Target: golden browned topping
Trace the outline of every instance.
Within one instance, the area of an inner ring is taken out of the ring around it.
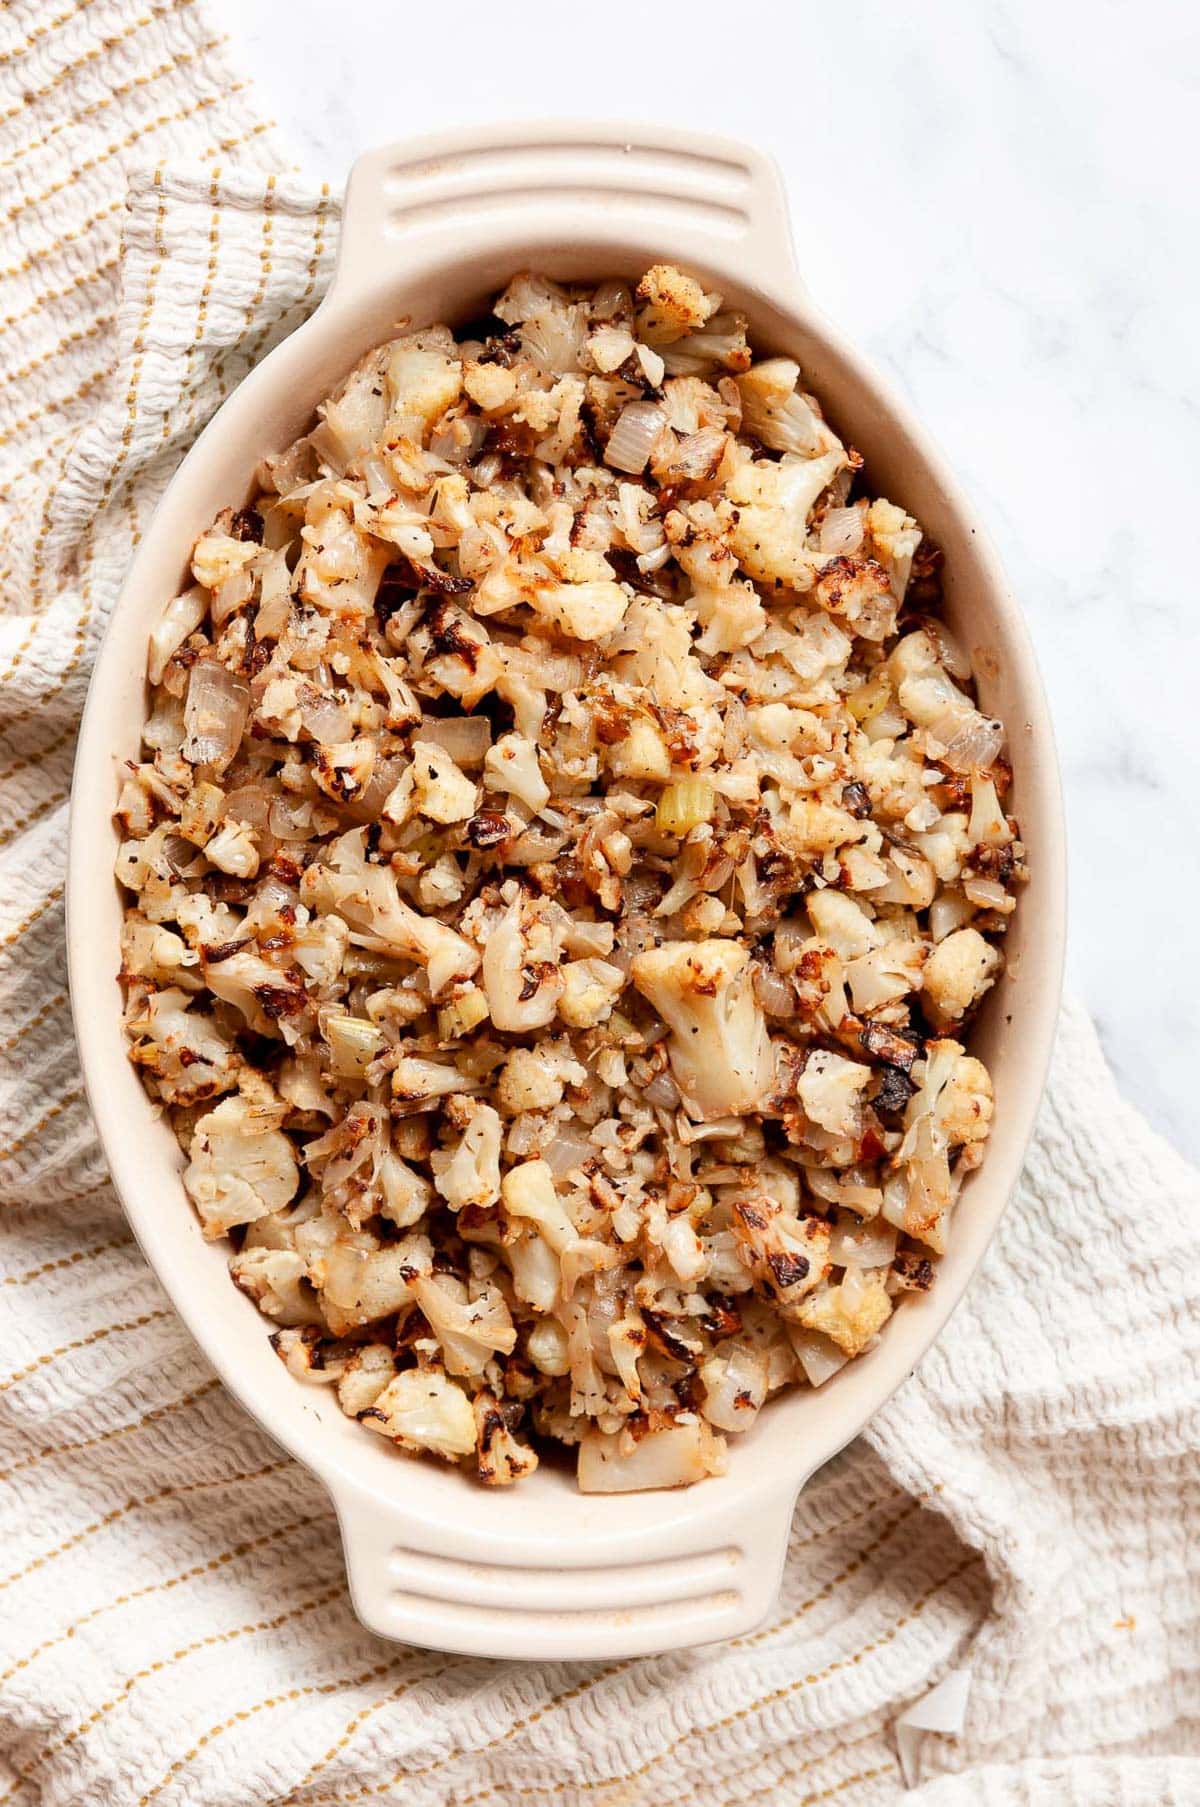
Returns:
[[[994,1106],[988,1073],[961,1043],[973,1011],[1002,968],[1001,943],[1023,868],[1000,726],[975,707],[968,659],[938,616],[937,556],[903,508],[876,497],[788,357],[753,357],[743,319],[686,273],[657,264],[636,284],[569,289],[525,273],[471,327],[410,330],[362,359],[298,443],[265,460],[250,504],[222,515],[192,549],[192,586],[169,604],[151,637],[144,753],[121,785],[124,980],[131,1056],[171,1117],[188,1160],[184,1180],[207,1235],[233,1237],[232,1277],[276,1325],[275,1347],[295,1375],[334,1387],[343,1410],[402,1447],[467,1464],[490,1486],[529,1474],[546,1439],[578,1447],[579,1484],[588,1491],[678,1485],[721,1470],[727,1443],[782,1386],[821,1383],[872,1342],[904,1292],[930,1286],[963,1178],[980,1161]]]

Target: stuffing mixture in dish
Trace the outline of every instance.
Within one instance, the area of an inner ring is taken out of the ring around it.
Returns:
[[[685,273],[659,264],[637,282],[568,289],[523,273],[467,328],[408,327],[358,364],[300,441],[262,463],[250,505],[224,512],[193,548],[190,587],[168,605],[151,638],[144,754],[121,788],[124,980],[130,1053],[186,1152],[185,1184],[208,1237],[230,1237],[232,1277],[274,1324],[273,1346],[295,1376],[326,1385],[367,1430],[505,1486],[566,1445],[586,1492],[677,1486],[722,1471],[728,1443],[781,1387],[822,1384],[872,1344],[905,1292],[930,1286],[964,1177],[980,1162],[994,1107],[989,1073],[963,1046],[972,1012],[997,977],[1022,862],[1001,725],[975,707],[968,656],[939,620],[939,556],[901,506],[871,494],[859,456],[835,435],[793,360],[754,353],[742,318]]]

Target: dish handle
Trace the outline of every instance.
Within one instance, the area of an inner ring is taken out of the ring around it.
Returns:
[[[419,1514],[395,1500],[340,1481],[333,1487],[355,1613],[370,1632],[416,1645],[486,1657],[571,1660],[628,1657],[727,1639],[750,1631],[767,1616],[777,1596],[797,1488],[791,1483],[747,1499],[736,1493],[700,1511],[686,1494],[658,1495],[650,1524],[641,1510],[648,1496],[579,1496],[577,1520],[569,1539],[554,1538],[555,1557],[547,1561],[545,1540],[517,1527],[522,1514],[505,1512],[507,1530],[487,1525],[488,1508],[506,1508],[510,1500],[482,1499],[474,1524]]]
[[[500,235],[517,259],[546,247],[603,241],[607,229],[619,240],[641,237],[649,248],[661,241],[667,256],[705,268],[719,249],[723,264],[733,264],[748,287],[796,289],[797,275],[785,192],[776,164],[763,153],[736,141],[649,124],[624,125],[551,122],[509,125],[430,136],[376,149],[356,161],[348,183],[335,287],[359,290],[407,277],[433,261],[465,261],[479,251],[494,252]]]

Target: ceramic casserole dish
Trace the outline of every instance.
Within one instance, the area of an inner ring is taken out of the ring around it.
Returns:
[[[917,424],[811,306],[797,271],[779,176],[763,156],[733,142],[661,129],[578,124],[499,127],[400,144],[365,156],[351,174],[334,285],[313,317],[265,359],[226,402],[180,467],[137,551],[98,660],[78,745],[70,836],[68,938],[74,1013],[88,1093],[117,1189],[143,1250],[207,1358],[258,1422],[330,1489],[341,1526],[355,1611],[373,1632],[427,1646],[488,1656],[599,1659],[692,1645],[744,1633],[768,1613],[777,1589],[795,1497],[810,1475],[850,1440],[912,1370],[945,1323],[981,1259],[1019,1173],[1047,1067],[1059,995],[1064,916],[1063,828],[1051,728],[1025,628],[972,512]],[[945,616],[974,659],[981,706],[1008,723],[1016,809],[1033,876],[1014,919],[1006,975],[987,997],[971,1042],[994,1076],[997,1113],[983,1168],[968,1180],[933,1290],[907,1297],[874,1348],[821,1387],[780,1394],[732,1447],[728,1473],[682,1491],[588,1497],[547,1464],[517,1490],[485,1492],[459,1471],[407,1458],[345,1417],[328,1390],[297,1384],[272,1351],[264,1318],[230,1281],[225,1246],[206,1243],[181,1183],[181,1151],[126,1058],[117,970],[122,903],[113,874],[118,760],[137,757],[148,630],[183,582],[193,541],[223,507],[246,500],[257,460],[303,432],[317,402],[406,314],[417,324],[471,319],[514,272],[529,266],[566,282],[634,275],[660,259],[685,266],[748,315],[756,347],[795,357],[837,431],[864,454],[874,490],[902,503],[945,550]]]

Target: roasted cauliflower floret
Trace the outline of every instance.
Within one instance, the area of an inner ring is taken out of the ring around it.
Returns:
[[[504,1031],[521,1031],[541,1028],[551,1021],[563,992],[564,979],[559,966],[562,950],[563,925],[543,907],[519,895],[514,897],[488,938],[483,955],[482,983],[493,1024]]]
[[[457,1210],[467,1205],[486,1207],[497,1201],[500,1195],[500,1158],[502,1134],[501,1120],[494,1108],[477,1100],[463,1097],[460,1101],[459,1113],[463,1119],[461,1135],[452,1151],[433,1154],[431,1158],[436,1190],[452,1209]]]
[[[577,1471],[578,1485],[583,1493],[607,1493],[651,1490],[689,1485],[710,1475],[723,1473],[727,1465],[727,1444],[703,1418],[693,1417],[655,1429],[632,1427],[611,1434],[593,1430],[581,1441]]]
[[[484,758],[485,784],[490,788],[506,792],[519,798],[533,814],[537,814],[549,800],[550,792],[540,769],[537,748],[533,741],[515,733],[503,735],[489,750]]]
[[[591,958],[566,963],[562,968],[563,989],[557,1008],[563,1021],[576,1028],[590,1028],[608,1018],[626,983],[625,975],[621,969],[601,959]]]
[[[638,331],[648,344],[668,344],[702,328],[719,306],[719,298],[706,294],[695,279],[671,265],[659,264],[648,269],[638,283],[636,293],[641,306],[637,318]]]
[[[387,391],[392,410],[389,430],[424,436],[432,426],[458,399],[462,383],[462,363],[456,355],[453,337],[445,328],[432,328],[395,342],[387,359],[386,372]]]
[[[506,1113],[513,1116],[528,1111],[549,1111],[562,1102],[565,1085],[581,1086],[587,1079],[587,1069],[574,1058],[569,1042],[563,1041],[543,1041],[533,1048],[517,1047],[509,1054],[497,1081],[497,1102]]]
[[[967,926],[950,934],[933,949],[925,963],[922,998],[926,1013],[937,1028],[942,1029],[959,1022],[993,984],[1002,966],[1001,954],[975,929]]]
[[[579,641],[590,642],[604,638],[619,627],[629,606],[630,596],[618,581],[602,579],[576,582],[545,582],[532,588],[526,598],[535,612],[563,633]]]
[[[318,1323],[322,1320],[315,1296],[304,1284],[307,1279],[306,1262],[298,1253],[284,1249],[247,1248],[230,1262],[230,1271],[238,1287],[255,1301],[265,1315],[280,1323],[291,1326]]]
[[[846,963],[846,977],[854,1010],[860,1014],[869,1014],[887,1009],[921,987],[928,949],[924,941],[916,937],[893,937],[881,945]]]
[[[871,1080],[871,1067],[823,1049],[816,1049],[810,1055],[797,1082],[797,1096],[811,1120],[834,1135],[853,1137],[860,1128],[864,1094]]]
[[[432,1275],[412,1281],[413,1296],[439,1341],[448,1373],[459,1375],[478,1375],[496,1352],[510,1354],[516,1343],[516,1333],[504,1296],[494,1284],[473,1287],[448,1275]]]
[[[840,891],[829,888],[812,892],[807,901],[808,914],[818,935],[845,960],[855,960],[880,945],[881,935],[872,918],[856,899]]]
[[[952,680],[940,662],[937,646],[929,634],[922,630],[902,638],[889,657],[888,667],[899,707],[910,721],[930,731],[942,745],[949,746],[960,733],[985,723],[968,696]]]
[[[252,830],[247,824],[228,820],[206,843],[205,856],[211,864],[230,875],[241,878],[253,878],[259,869],[259,855]]]
[[[558,1254],[578,1241],[578,1231],[556,1191],[553,1172],[545,1161],[533,1160],[510,1168],[503,1178],[502,1189],[505,1209],[512,1217],[528,1220]]]
[[[951,1145],[982,1143],[989,1134],[994,1111],[994,1090],[990,1076],[980,1060],[964,1053],[957,1043],[941,1044],[957,1049],[957,1056],[948,1078],[938,1095],[934,1113],[939,1127]]]
[[[825,1287],[805,1302],[799,1313],[799,1322],[805,1327],[827,1336],[848,1356],[857,1356],[878,1332],[891,1314],[893,1305],[883,1280],[877,1273]]]
[[[808,518],[817,499],[846,462],[840,448],[809,458],[786,453],[777,461],[752,460],[742,464],[726,484],[726,493],[738,512],[728,541],[747,575],[765,585],[808,591],[814,580],[817,565],[806,544]]]
[[[353,803],[361,799],[368,787],[374,768],[377,749],[373,739],[364,736],[341,743],[318,747],[314,752],[312,764],[314,782],[323,793],[336,803]]]
[[[254,542],[241,541],[225,532],[214,529],[197,540],[192,556],[191,567],[196,583],[210,590],[216,589],[229,578],[239,574],[258,556],[259,548]]]
[[[264,1109],[241,1095],[227,1098],[197,1121],[191,1140],[189,1163],[184,1173],[184,1183],[199,1213],[206,1237],[212,1237],[285,1207],[296,1193],[300,1177],[292,1142],[277,1126],[283,1114],[283,1107]]]
[[[476,786],[459,768],[448,752],[433,742],[415,740],[411,763],[383,805],[383,814],[394,822],[404,823],[414,812],[432,822],[445,825],[466,821],[474,814],[478,795]]]
[[[795,1316],[800,1301],[823,1280],[829,1270],[829,1227],[819,1217],[799,1218],[778,1201],[764,1192],[736,1199],[732,1207],[733,1230],[741,1260],[779,1304],[785,1315]]]
[[[799,366],[791,359],[781,357],[755,362],[749,370],[735,378],[741,398],[743,427],[772,450],[796,454],[810,459],[842,448],[810,400],[797,391],[800,374]]]
[[[481,954],[468,941],[437,919],[421,915],[400,898],[394,874],[383,867],[360,865],[352,861],[347,869],[314,866],[303,877],[309,896],[316,905],[335,910],[351,924],[351,939],[369,939],[380,947],[419,961],[427,970],[431,994],[436,997],[450,986],[472,976],[480,965]]]
[[[175,985],[190,991],[198,984],[197,976],[188,970],[198,964],[199,957],[178,934],[164,925],[153,923],[135,912],[129,912],[122,925],[121,952],[123,974],[156,981],[169,987]],[[194,1020],[198,1028],[201,1019],[198,1015]],[[187,1007],[182,1001],[178,1008]]]
[[[753,994],[747,949],[734,942],[716,938],[701,943],[671,942],[637,955],[631,964],[632,981],[671,1027],[670,1056],[673,1074],[689,1108],[701,1119],[734,1115],[751,1108],[765,1096],[774,1066],[764,1016]]]
[[[813,586],[812,597],[821,607],[866,640],[875,642],[884,640],[895,628],[898,600],[892,589],[887,571],[875,560],[842,556],[833,559],[823,567]]]
[[[310,1271],[320,1290],[326,1321],[339,1336],[410,1306],[414,1298],[413,1285],[423,1272],[429,1272],[432,1257],[430,1245],[424,1237],[414,1236],[397,1243],[377,1247],[363,1246],[360,1241],[340,1240],[323,1249],[318,1247],[309,1257]]]
[[[888,572],[891,588],[898,601],[902,601],[906,591],[914,556],[922,537],[916,522],[896,505],[881,498],[871,503],[866,514],[867,533],[876,555]]]
[[[538,1457],[532,1449],[518,1441],[506,1424],[500,1403],[491,1392],[481,1391],[474,1399],[474,1411],[477,1430],[477,1470],[480,1480],[487,1486],[506,1486],[526,1477],[538,1467]]]
[[[395,1360],[391,1349],[383,1343],[364,1343],[356,1346],[342,1364],[336,1380],[336,1388],[340,1406],[348,1416],[358,1417],[374,1404],[395,1375]]]
[[[464,1390],[437,1370],[408,1369],[395,1376],[369,1406],[358,1414],[360,1421],[404,1447],[417,1451],[428,1450],[450,1461],[474,1453],[476,1445],[476,1425],[470,1400]]]

